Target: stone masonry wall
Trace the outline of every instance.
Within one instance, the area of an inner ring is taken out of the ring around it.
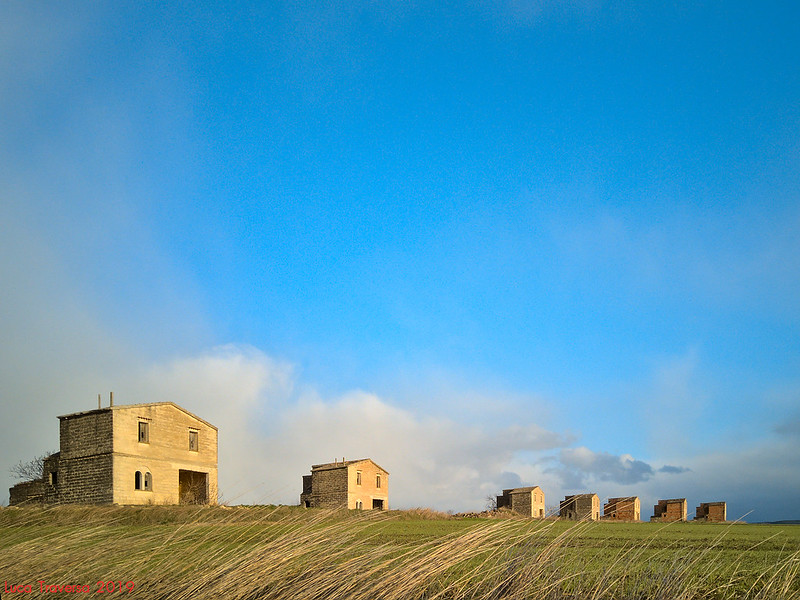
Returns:
[[[518,493],[511,493],[511,510],[527,517],[532,517],[532,512],[531,491],[526,492]]]
[[[725,522],[727,518],[726,503],[724,502],[714,502],[712,503],[703,503],[696,508],[696,513],[695,520],[704,520],[710,522]]]
[[[60,418],[60,453],[61,459],[82,458],[112,452],[112,414],[110,409],[103,409],[96,411],[74,415],[65,416]]]
[[[622,498],[609,498],[609,502],[604,505],[604,513],[603,518],[606,519],[626,521],[640,521],[640,502],[638,497],[624,497]]]
[[[110,453],[96,456],[65,459],[60,460],[59,480],[57,497],[59,503],[69,504],[74,503],[84,503],[88,504],[109,503],[113,502],[112,475],[112,456]]]
[[[171,404],[154,404],[115,407],[113,416],[114,428],[113,445],[114,449],[113,502],[119,504],[177,504],[181,502],[179,474],[181,470],[206,474],[208,486],[208,501],[213,504],[217,499],[217,475],[218,435],[214,427]],[[138,470],[143,475],[150,473],[152,485],[149,490],[135,488],[135,474]],[[138,437],[140,421],[149,425],[149,441],[140,443]],[[191,449],[189,443],[190,431],[196,432],[197,450]]]
[[[320,470],[312,472],[312,485],[311,506],[317,508],[346,508],[348,503],[348,495],[347,491],[348,477],[347,469],[344,467],[341,468]]]
[[[578,495],[566,496],[564,500],[560,503],[560,517],[565,519],[576,520],[599,520],[599,499],[597,494],[580,494]]]
[[[19,483],[13,486],[9,490],[9,505],[13,506],[18,505],[44,502],[46,484],[42,479],[28,481]]]
[[[371,461],[367,460],[349,464],[347,469],[348,473],[348,479],[347,508],[352,509],[359,508],[359,502],[362,509],[373,509],[376,501],[381,505],[384,510],[388,509],[388,473],[378,467]],[[380,487],[377,486],[377,479],[380,475]],[[360,471],[360,484],[358,475]]]
[[[112,416],[110,408],[82,414],[60,417],[60,453],[56,502],[61,503],[109,503],[113,501],[112,488]]]
[[[659,500],[658,504],[654,506],[654,514],[650,521],[672,522],[675,521],[686,521],[687,515],[687,511],[686,498],[681,499]]]

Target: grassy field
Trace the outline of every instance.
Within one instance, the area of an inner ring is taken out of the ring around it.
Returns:
[[[371,600],[486,598],[575,599],[667,599],[800,598],[800,525],[574,523],[517,519],[458,519],[430,511],[379,512],[329,512],[288,507],[62,507],[0,508],[0,592],[2,598],[119,596],[154,599],[325,599],[348,598]]]

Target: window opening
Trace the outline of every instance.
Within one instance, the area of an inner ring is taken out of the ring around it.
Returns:
[[[140,421],[138,425],[138,441],[141,443],[149,443],[149,423]]]
[[[199,432],[191,430],[189,432],[189,451],[198,451],[198,438]]]

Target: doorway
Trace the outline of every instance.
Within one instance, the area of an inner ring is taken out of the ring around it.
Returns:
[[[198,472],[186,470],[179,470],[179,504],[208,504],[208,473]]]

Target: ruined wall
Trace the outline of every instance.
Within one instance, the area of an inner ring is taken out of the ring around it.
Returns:
[[[37,480],[22,482],[12,486],[9,490],[9,506],[28,504],[39,503],[45,502],[45,492],[46,484],[41,478]]]
[[[57,452],[43,459],[42,476],[34,480],[19,483],[9,489],[9,504],[13,505],[37,503],[44,503],[49,504],[58,502],[59,460],[60,454]]]

